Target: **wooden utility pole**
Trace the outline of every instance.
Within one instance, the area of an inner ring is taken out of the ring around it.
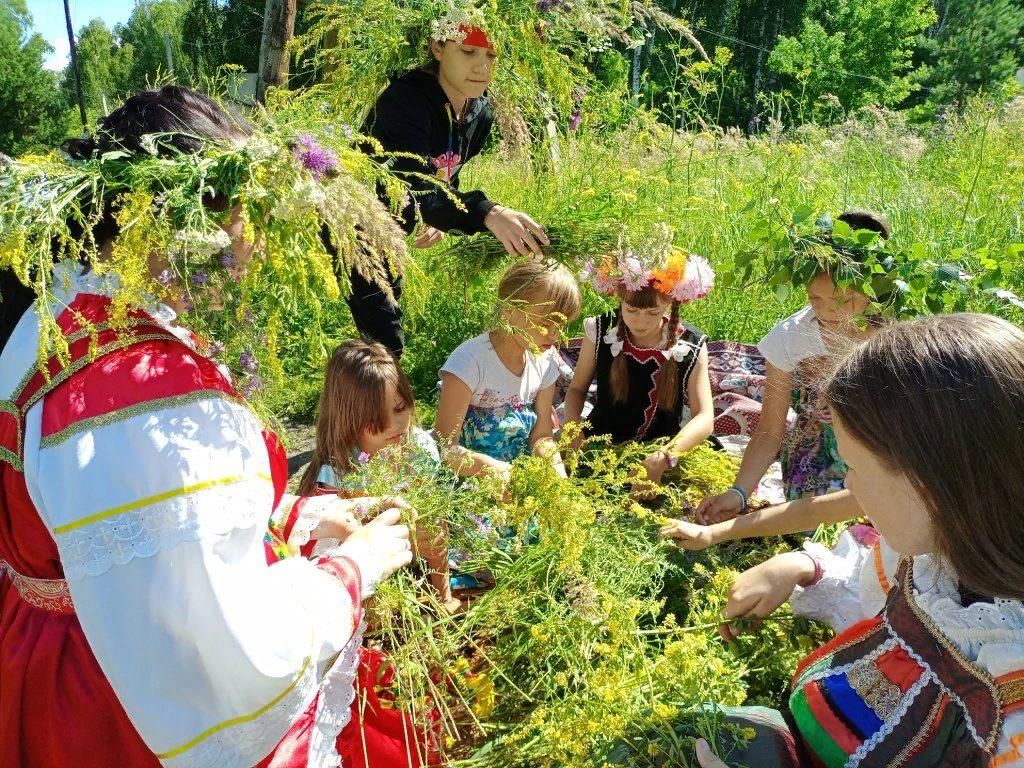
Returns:
[[[172,45],[169,32],[163,31],[163,38],[167,65],[169,73],[173,75],[174,71],[174,67],[172,51]]]
[[[64,0],[64,4],[67,32],[69,41],[70,57],[71,64],[75,79],[80,114],[83,130],[88,130],[88,124],[80,73],[78,65],[76,45],[73,28],[69,0]]]
[[[263,32],[260,52],[256,94],[256,98],[259,103],[264,103],[268,86],[282,86],[287,83],[289,68],[289,60],[287,45],[294,33],[297,0],[266,0]]]

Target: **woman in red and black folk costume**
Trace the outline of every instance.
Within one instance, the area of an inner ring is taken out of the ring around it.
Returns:
[[[266,430],[168,307],[131,309],[127,326],[109,326],[114,277],[97,278],[86,263],[58,263],[50,310],[70,345],[70,364],[49,359],[47,376],[38,371],[39,307],[5,275],[0,344],[0,488],[0,585],[0,763],[6,768],[193,766],[215,768],[338,766],[339,752],[362,753],[363,738],[350,717],[361,638],[362,601],[379,581],[411,560],[408,529],[399,523],[398,500],[365,527],[356,523],[346,502],[336,497],[304,500],[285,495],[286,458],[276,437]],[[102,121],[98,135],[66,147],[77,157],[115,150],[138,153],[142,135],[161,134],[160,153],[196,153],[210,142],[242,143],[246,133],[213,102],[181,87],[139,93]],[[265,541],[272,514],[279,536],[343,538],[334,555],[314,561],[297,556],[271,563]],[[238,270],[254,255],[231,200],[212,200],[211,207],[230,237]],[[108,210],[95,215],[97,243],[110,243],[118,228]],[[153,254],[154,275],[161,271],[160,254]],[[98,338],[82,328],[87,320]]]
[[[833,417],[839,450],[848,467],[846,486],[875,527],[855,526],[843,534],[834,550],[807,543],[804,551],[779,555],[736,578],[725,613],[730,617],[764,617],[792,595],[793,612],[830,623],[840,633],[797,665],[785,715],[761,707],[725,710],[728,717],[757,730],[749,745],[720,744],[719,754],[729,765],[837,768],[1024,768],[1024,514],[1020,501],[1024,494],[1024,330],[988,315],[964,314],[924,318],[884,328],[845,358],[823,391]],[[725,766],[701,741],[697,757],[704,768]],[[722,634],[736,635],[732,624]]]

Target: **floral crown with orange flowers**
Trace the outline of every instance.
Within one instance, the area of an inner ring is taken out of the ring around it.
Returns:
[[[645,264],[646,260],[632,250],[610,254],[597,266],[589,261],[585,263],[580,279],[590,282],[596,291],[609,295],[615,295],[620,285],[632,292],[651,286],[661,293],[680,303],[687,303],[706,296],[714,285],[715,273],[709,262],[699,255],[691,254],[679,247],[670,247],[665,255],[656,261],[657,266],[650,267]]]

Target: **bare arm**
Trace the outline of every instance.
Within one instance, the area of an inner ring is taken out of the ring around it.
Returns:
[[[714,423],[714,411],[712,391],[708,369],[709,365],[707,348],[703,347],[687,383],[687,400],[692,416],[667,446],[667,450],[675,455],[683,454],[702,442],[712,434]]]
[[[446,372],[442,372],[441,392],[435,422],[435,432],[441,445],[446,449],[444,453],[446,461],[452,469],[462,476],[474,476],[488,468],[506,475],[510,466],[506,463],[467,449],[459,445],[459,438],[472,396],[472,391],[459,377]]]
[[[820,496],[803,498],[757,511],[707,526],[685,521],[672,521],[661,528],[662,535],[676,539],[677,547],[690,550],[699,550],[713,545],[736,540],[790,534],[816,529],[819,525],[839,523],[861,517],[863,513],[852,493],[846,490]]]
[[[553,438],[552,412],[554,393],[554,385],[545,388],[539,392],[534,402],[534,407],[537,417],[537,421],[530,435],[530,443],[533,453],[549,460],[560,475],[566,478],[566,472],[564,468],[557,444]]]
[[[767,364],[767,378],[761,413],[757,428],[745,450],[735,484],[742,488],[747,495],[751,495],[766,471],[778,454],[786,437],[786,421],[793,385],[793,375]],[[742,509],[739,494],[729,491],[703,500],[697,509],[696,518],[699,523],[710,524],[735,516]]]

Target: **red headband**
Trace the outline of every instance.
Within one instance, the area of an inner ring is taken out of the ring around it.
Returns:
[[[485,32],[481,28],[464,24],[459,24],[459,31],[465,36],[461,42],[463,45],[487,48],[494,51],[495,47]]]

